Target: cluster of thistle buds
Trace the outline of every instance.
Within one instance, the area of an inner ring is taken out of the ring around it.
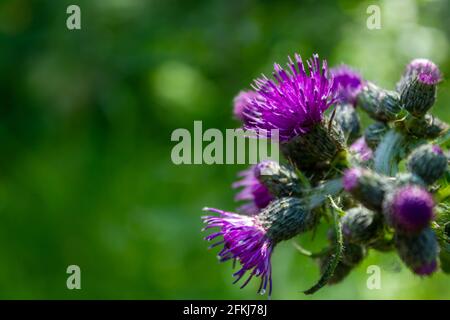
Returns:
[[[296,245],[299,251],[317,261],[321,275],[317,283],[304,293],[311,294],[328,284],[339,283],[366,257],[369,251],[396,252],[405,266],[418,276],[428,276],[440,270],[450,274],[450,175],[448,171],[448,157],[445,150],[449,139],[448,125],[429,113],[436,100],[437,86],[442,79],[441,73],[434,63],[425,59],[415,59],[409,63],[394,90],[387,90],[365,79],[355,70],[345,65],[329,69],[326,61],[320,61],[317,54],[304,63],[299,55],[289,59],[286,69],[275,63],[272,79],[264,76],[254,81],[250,90],[240,92],[234,101],[234,115],[242,124],[243,128],[264,133],[276,128],[279,132],[280,150],[285,159],[282,163],[268,160],[259,163],[240,173],[241,179],[232,186],[238,189],[235,200],[243,203],[233,212],[210,208],[203,209],[214,214],[203,217],[205,228],[215,230],[204,238],[212,243],[211,247],[221,246],[218,255],[220,261],[231,260],[236,268],[233,275],[243,288],[254,278],[260,278],[259,293],[272,292],[272,253],[278,243],[315,229],[321,223],[331,224],[327,240],[328,246],[318,253],[312,253]],[[363,130],[358,112],[364,112],[374,121]]]

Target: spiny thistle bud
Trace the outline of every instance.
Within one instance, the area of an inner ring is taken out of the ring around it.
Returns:
[[[412,270],[415,274],[423,276],[429,275],[437,270],[437,259],[439,251],[438,243],[434,232],[430,228],[426,228],[418,234],[409,234],[397,233],[396,235],[395,242],[398,253],[400,257],[407,267]]]
[[[283,197],[295,195],[300,195],[301,192],[299,180],[294,170],[291,166],[287,165],[282,165],[275,161],[267,160],[256,165],[255,170],[255,176],[263,185],[267,187],[270,193],[277,197]]]
[[[281,144],[281,150],[285,157],[293,162],[298,168],[302,169],[310,167],[320,162],[332,160],[344,147],[344,139],[342,131],[333,124],[328,125],[324,120],[323,122],[314,126],[309,132],[291,139],[289,142]]]
[[[359,136],[360,128],[360,122],[359,117],[353,105],[347,103],[345,104],[338,104],[335,109],[334,119],[340,127],[346,138],[350,141],[352,141]]]
[[[395,228],[398,231],[406,233],[418,233],[429,225],[434,216],[434,201],[430,193],[424,188],[414,185],[409,185],[392,190],[387,193],[383,205],[383,212],[389,224]]]
[[[250,272],[248,279],[244,282],[241,288],[246,286],[253,276],[261,277],[261,283],[258,292],[264,293],[268,287],[270,296],[272,286],[271,265],[271,253],[278,242],[289,239],[304,231],[311,229],[316,223],[317,218],[310,212],[305,210],[299,198],[282,198],[273,201],[257,215],[247,216],[212,208],[204,208],[204,210],[220,214],[217,216],[203,216],[203,221],[206,225],[204,229],[219,228],[219,230],[207,236],[204,240],[211,241],[221,236],[223,238],[210,246],[210,248],[223,244],[223,249],[219,252],[218,257],[221,262],[232,260],[238,261],[242,267],[232,276],[236,277],[235,283],[239,281],[246,273]]]
[[[442,177],[447,169],[447,158],[440,147],[436,145],[426,144],[415,149],[409,156],[407,160],[407,166],[409,171],[412,172],[420,177],[428,184],[432,184]]]
[[[368,126],[364,132],[364,136],[365,140],[370,148],[372,148],[372,150],[375,150],[385,134],[389,129],[389,128],[385,123],[381,122],[376,122]]]
[[[376,120],[384,122],[395,120],[397,116],[402,109],[400,103],[400,98],[397,92],[385,90],[379,87],[372,83],[367,82],[363,87],[357,97],[358,106],[359,106],[371,117]]]
[[[371,170],[360,168],[352,168],[345,171],[343,179],[343,183],[344,189],[348,192],[357,200],[361,202],[366,208],[374,210],[380,210],[382,207],[382,203],[388,184],[387,178],[381,176]]]
[[[366,244],[371,243],[379,237],[383,229],[382,218],[380,214],[362,207],[355,207],[347,210],[346,215],[342,219],[342,229],[344,237],[349,243]]]
[[[428,110],[433,106],[436,98],[436,85],[441,79],[441,74],[437,66],[431,61],[424,59],[415,59],[407,66],[404,74],[398,86],[398,89],[401,95],[401,103],[405,109],[409,111],[413,116],[418,117],[425,115]]]
[[[417,118],[411,116],[406,119],[404,123],[404,127],[409,134],[419,138],[434,139],[444,134],[449,128],[448,124],[440,120],[440,119],[429,114],[427,114],[423,117]]]
[[[275,243],[292,238],[300,233],[307,231],[313,228],[317,221],[316,216],[308,211],[305,210],[305,205],[300,199],[291,197],[285,197],[274,201],[257,216],[257,220],[263,228],[267,230],[267,236],[272,239]]]

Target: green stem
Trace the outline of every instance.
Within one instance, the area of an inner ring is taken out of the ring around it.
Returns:
[[[332,202],[331,209],[334,219],[334,224],[336,235],[336,240],[335,251],[332,256],[323,274],[317,283],[314,286],[303,292],[307,295],[313,294],[319,290],[327,284],[329,280],[333,275],[336,268],[341,258],[343,251],[343,238],[341,224],[337,211],[334,207],[334,202]]]
[[[377,148],[375,152],[374,167],[375,171],[382,174],[390,176],[394,176],[398,172],[398,168],[397,159],[402,149],[401,148],[404,141],[404,135],[400,132],[394,129],[390,129],[385,135]]]

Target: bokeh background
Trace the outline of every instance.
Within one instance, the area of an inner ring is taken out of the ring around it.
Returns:
[[[306,58],[316,51],[331,64],[348,63],[360,70],[365,77],[392,89],[407,61],[417,57],[427,57],[437,62],[446,76],[450,75],[450,2],[446,0],[323,1],[179,0],[127,0],[51,1],[3,0],[0,4],[0,298],[102,299],[266,299],[256,294],[257,281],[242,290],[232,284],[231,265],[218,263],[214,252],[208,252],[201,233],[201,208],[206,205],[232,210],[236,207],[230,186],[242,165],[174,165],[171,161],[171,132],[177,128],[193,129],[193,120],[202,120],[204,128],[233,128],[240,125],[231,118],[232,97],[262,72],[269,74],[274,61],[284,63],[288,54],[299,53]],[[273,258],[274,280],[273,299],[450,299],[450,278],[440,273],[424,280],[414,276],[402,266],[394,255],[373,253],[341,284],[325,288],[311,297],[301,294],[317,280],[318,272],[315,263],[299,255],[288,241],[276,248]],[[443,81],[434,113],[449,121],[450,82]],[[382,290],[367,290],[366,267],[376,263],[382,270]],[[80,5],[82,30],[70,32],[66,27],[68,4]],[[72,264],[80,265],[82,290],[66,289],[66,267]],[[381,30],[370,30],[366,28],[367,8],[371,3],[381,7]],[[324,229],[320,229],[314,240],[310,234],[301,237],[302,244],[315,251],[324,245]]]

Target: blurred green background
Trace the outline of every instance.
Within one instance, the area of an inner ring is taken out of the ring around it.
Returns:
[[[171,161],[171,132],[177,128],[193,129],[193,120],[203,120],[203,128],[233,128],[240,125],[230,117],[233,96],[262,72],[270,73],[273,61],[284,63],[288,54],[299,53],[306,58],[316,51],[332,65],[345,62],[359,69],[366,78],[392,89],[409,59],[425,56],[437,62],[446,76],[450,74],[449,42],[450,30],[450,3],[445,0],[326,1],[124,0],[52,1],[2,0],[0,9],[0,298],[103,299],[115,298],[134,299],[267,299],[256,294],[258,280],[242,290],[232,284],[231,264],[219,264],[213,252],[208,252],[201,233],[201,208],[206,205],[231,210],[236,207],[230,185],[243,165],[174,165]],[[311,297],[301,294],[318,279],[318,272],[315,263],[299,255],[287,241],[276,248],[273,258],[274,299],[361,299],[450,298],[450,278],[440,273],[424,280],[414,276],[402,266],[394,255],[373,253],[341,284],[325,288]],[[450,83],[443,81],[434,113],[449,121]],[[368,290],[366,268],[372,264],[380,265],[382,272],[382,290]],[[66,289],[66,267],[72,264],[80,265],[82,290]],[[68,4],[80,5],[82,30],[69,31],[66,26]],[[371,3],[381,7],[381,30],[370,30],[366,28],[367,8]],[[306,247],[317,251],[324,245],[322,228],[313,240],[310,234],[303,236],[301,242]]]

